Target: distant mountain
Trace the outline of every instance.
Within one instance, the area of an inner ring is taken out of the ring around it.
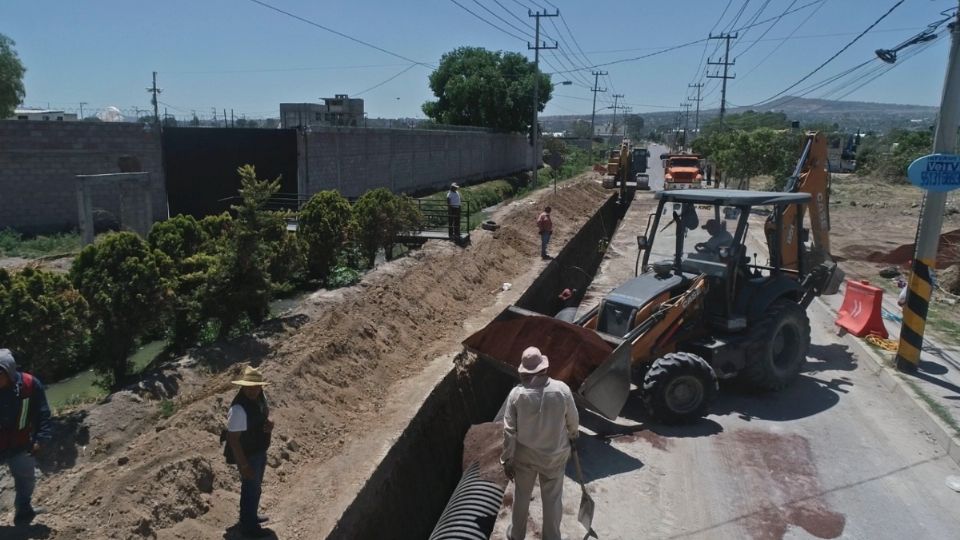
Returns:
[[[934,124],[938,108],[929,106],[815,99],[785,96],[761,106],[728,108],[728,114],[736,114],[752,110],[758,112],[784,112],[790,121],[799,121],[801,125],[824,122],[837,125],[841,130],[885,131],[893,128],[926,129]],[[678,110],[664,112],[640,113],[645,122],[645,129],[671,129],[676,126]],[[546,131],[562,131],[578,119],[589,119],[589,115],[541,116]],[[719,109],[700,110],[700,123],[719,115]],[[612,121],[612,114],[596,114],[596,125]],[[694,118],[691,110],[690,128],[693,129]]]
[[[790,117],[814,114],[821,115],[835,114],[840,115],[855,115],[860,114],[869,115],[906,116],[914,118],[935,117],[938,108],[929,106],[896,104],[850,101],[841,101],[818,99],[813,99],[784,96],[764,105],[755,107],[736,107],[729,110],[734,113],[750,110],[761,112],[773,111],[786,113]]]

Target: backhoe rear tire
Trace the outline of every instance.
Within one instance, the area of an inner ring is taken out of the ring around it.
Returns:
[[[716,397],[718,392],[718,384],[716,374],[710,365],[702,358],[686,351],[667,354],[653,362],[643,377],[642,390],[643,400],[649,412],[654,419],[665,424],[675,424],[692,422],[706,415],[710,404]]]
[[[776,300],[768,309],[759,323],[750,332],[750,340],[758,354],[751,355],[740,375],[751,387],[761,390],[779,390],[794,382],[805,362],[810,342],[810,323],[805,311],[798,303],[785,299]]]

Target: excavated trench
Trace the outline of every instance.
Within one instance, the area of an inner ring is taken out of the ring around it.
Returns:
[[[458,362],[434,389],[329,534],[328,539],[351,538],[405,539],[430,537],[441,516],[448,520],[448,502],[460,512],[473,513],[472,507],[479,503],[466,500],[456,503],[457,498],[470,499],[469,479],[463,469],[464,438],[470,426],[493,420],[510,390],[518,382],[513,376],[482,361]],[[578,304],[600,265],[605,249],[631,200],[619,202],[617,195],[612,195],[567,244],[517,301],[516,306],[552,316],[564,309]],[[563,289],[571,289],[573,296],[566,301],[557,297]],[[493,519],[483,525],[488,536],[493,527]]]

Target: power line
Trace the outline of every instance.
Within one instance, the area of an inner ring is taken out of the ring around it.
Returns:
[[[713,32],[725,16],[729,8],[732,4],[733,0],[727,0],[726,6],[724,8],[719,17],[707,34],[712,34]],[[707,55],[706,53],[709,46],[709,41],[707,41],[704,46],[699,62],[693,77],[697,78],[703,66],[703,63]]]
[[[599,68],[617,64],[636,61],[663,54],[687,47],[707,42],[710,38],[703,38],[663,48],[650,53],[635,57],[627,58],[586,66],[582,70]],[[770,18],[734,29],[734,31],[739,32],[757,26],[765,24],[777,18],[778,17],[770,17]],[[825,0],[812,0],[785,13],[790,14],[797,12],[824,1]],[[556,72],[560,74],[566,72]]]
[[[738,53],[737,57],[744,55],[763,39],[784,16],[782,13],[776,20],[771,23],[758,39],[753,41],[748,45],[746,49]],[[785,13],[799,0],[792,0],[791,4],[785,9],[783,13]],[[738,44],[743,42],[738,40]]]
[[[780,43],[763,58],[749,70],[745,74],[741,75],[741,80],[753,72],[776,52],[787,41],[794,37],[795,33],[819,11],[827,1],[825,0],[821,0],[821,3],[799,23],[789,35],[781,40]],[[832,36],[823,36],[827,38]]]
[[[503,33],[521,41],[527,41],[524,37],[519,36],[493,23],[461,4],[456,0],[449,0],[454,4],[488,25],[498,30]]]
[[[325,66],[294,68],[274,68],[252,69],[220,70],[190,71],[158,71],[158,73],[166,75],[186,75],[209,74],[232,74],[255,73],[278,72],[315,71],[333,69],[357,69],[370,68],[393,67],[399,67],[409,65],[406,63],[395,63],[393,64],[346,65],[340,66]]]
[[[249,1],[308,24],[347,39],[371,48],[414,64],[432,68],[436,66],[426,63],[417,61],[402,55],[370,43],[338,31],[313,21],[284,10],[260,0],[249,0]]]
[[[758,103],[759,104],[769,102],[778,97],[784,94],[808,79],[844,52],[851,46],[894,11],[898,7],[906,0],[899,0],[874,22],[837,52],[812,71],[799,80],[778,93]]]
[[[375,85],[357,93],[352,95],[354,97],[358,97],[366,93],[382,86],[386,84],[407,72],[418,64],[411,64],[399,72],[395,74],[387,79]]]

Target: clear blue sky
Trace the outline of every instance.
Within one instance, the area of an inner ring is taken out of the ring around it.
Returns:
[[[110,105],[126,110],[150,107],[146,88],[155,69],[170,113],[210,116],[213,106],[253,117],[277,116],[279,102],[313,101],[337,93],[357,94],[400,73],[411,63],[309,25],[246,0],[86,0],[1,0],[0,31],[12,38],[27,69],[25,105],[76,109],[84,100],[85,112]],[[514,34],[522,34],[491,15],[491,11],[526,32],[526,10],[519,4],[559,7],[564,18],[543,23],[546,33],[553,38],[562,33],[561,52],[544,52],[541,67],[548,72],[627,59],[706,37],[712,28],[717,32],[780,15],[789,6],[800,7],[812,0],[731,0],[725,16],[718,22],[728,0],[553,0],[457,0],[460,4]],[[895,4],[897,0],[826,0],[781,18],[768,32],[770,22],[742,32],[730,55],[736,59],[728,99],[734,106],[754,103],[776,94],[823,62]],[[435,65],[444,52],[465,45],[528,53],[526,42],[492,28],[449,0],[365,1],[263,0],[275,6],[416,61]],[[608,105],[614,90],[638,113],[673,109],[688,96],[688,83],[699,81],[701,56],[713,53],[716,42],[685,47],[649,58],[607,65],[610,80],[600,82],[612,91],[599,96],[598,109]],[[939,102],[949,38],[945,36],[879,79],[844,97],[849,100],[935,105]],[[892,47],[940,17],[941,10],[957,6],[956,0],[908,0],[807,83],[815,82],[873,57],[874,49]],[[427,80],[431,69],[416,65],[385,84],[363,94],[370,117],[422,116],[419,105],[432,97]],[[590,113],[589,68],[572,74],[553,74],[553,81],[572,80],[577,84],[558,87],[544,114]],[[720,98],[715,79],[705,89],[704,108],[717,107]],[[854,88],[854,84],[836,92],[833,98]],[[562,23],[567,22],[576,44]],[[834,89],[829,86],[809,97]],[[794,32],[792,40],[779,41]]]

